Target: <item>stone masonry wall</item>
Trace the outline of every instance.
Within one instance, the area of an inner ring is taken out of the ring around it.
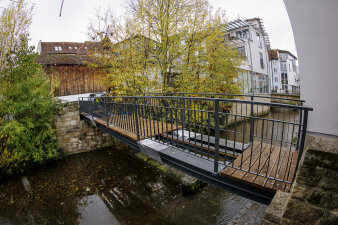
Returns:
[[[113,146],[115,142],[113,138],[108,134],[103,132],[97,128],[83,120],[80,120],[79,109],[78,103],[69,103],[63,107],[59,114],[55,120],[55,124],[57,131],[57,137],[59,141],[59,145],[62,150],[67,154],[74,154],[93,150],[106,147]]]
[[[324,136],[307,134],[306,151],[300,164],[294,184],[288,197],[283,199],[280,195],[276,195],[272,203],[267,210],[262,224],[326,224],[338,224],[338,138]],[[281,214],[280,220],[273,220],[272,214],[276,215]],[[274,204],[278,201],[283,204]]]

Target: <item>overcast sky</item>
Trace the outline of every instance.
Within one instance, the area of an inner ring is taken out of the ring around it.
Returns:
[[[61,17],[59,17],[60,8],[62,0],[28,0],[28,2],[35,4],[33,15],[33,20],[31,28],[31,39],[30,44],[36,46],[39,40],[46,41],[63,41],[82,42],[88,39],[86,33],[87,27],[90,19],[94,14],[94,10],[100,8],[103,10],[110,7],[116,14],[123,14],[125,7],[125,0],[64,0],[64,3]],[[270,38],[271,47],[290,51],[296,55],[296,50],[291,26],[283,0],[208,0],[216,8],[220,7],[226,11],[228,20],[232,20],[239,17],[243,19],[255,17],[260,17],[263,21]],[[8,5],[9,0],[0,0],[0,7],[4,7]]]

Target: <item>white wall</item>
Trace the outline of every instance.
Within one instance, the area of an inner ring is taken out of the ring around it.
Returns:
[[[310,112],[309,121],[309,131],[338,136],[338,0],[284,0],[290,19],[294,34],[297,49],[299,66],[299,71],[301,75],[301,96],[306,102],[306,106],[313,107],[314,111]]]

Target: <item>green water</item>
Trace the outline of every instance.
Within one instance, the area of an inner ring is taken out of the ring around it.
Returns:
[[[30,171],[20,176],[0,181],[0,224],[120,224],[143,225],[180,224],[184,225],[219,224],[226,224],[250,201],[246,199],[209,185],[195,195],[183,195],[180,184],[170,177],[148,166],[142,161],[123,151],[115,149],[110,149],[71,156],[64,160],[51,163],[41,168]]]

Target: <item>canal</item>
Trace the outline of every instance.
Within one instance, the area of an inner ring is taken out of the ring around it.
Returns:
[[[227,224],[252,201],[209,185],[194,195],[183,195],[180,184],[172,178],[167,176],[125,151],[116,149],[109,149],[70,156],[64,160],[50,163],[46,166],[29,171],[19,176],[0,181],[0,224],[113,224],[120,225],[129,224],[136,225],[187,224],[191,225],[212,224]],[[263,213],[266,206],[259,205],[259,212],[255,210],[250,211],[251,214]]]

